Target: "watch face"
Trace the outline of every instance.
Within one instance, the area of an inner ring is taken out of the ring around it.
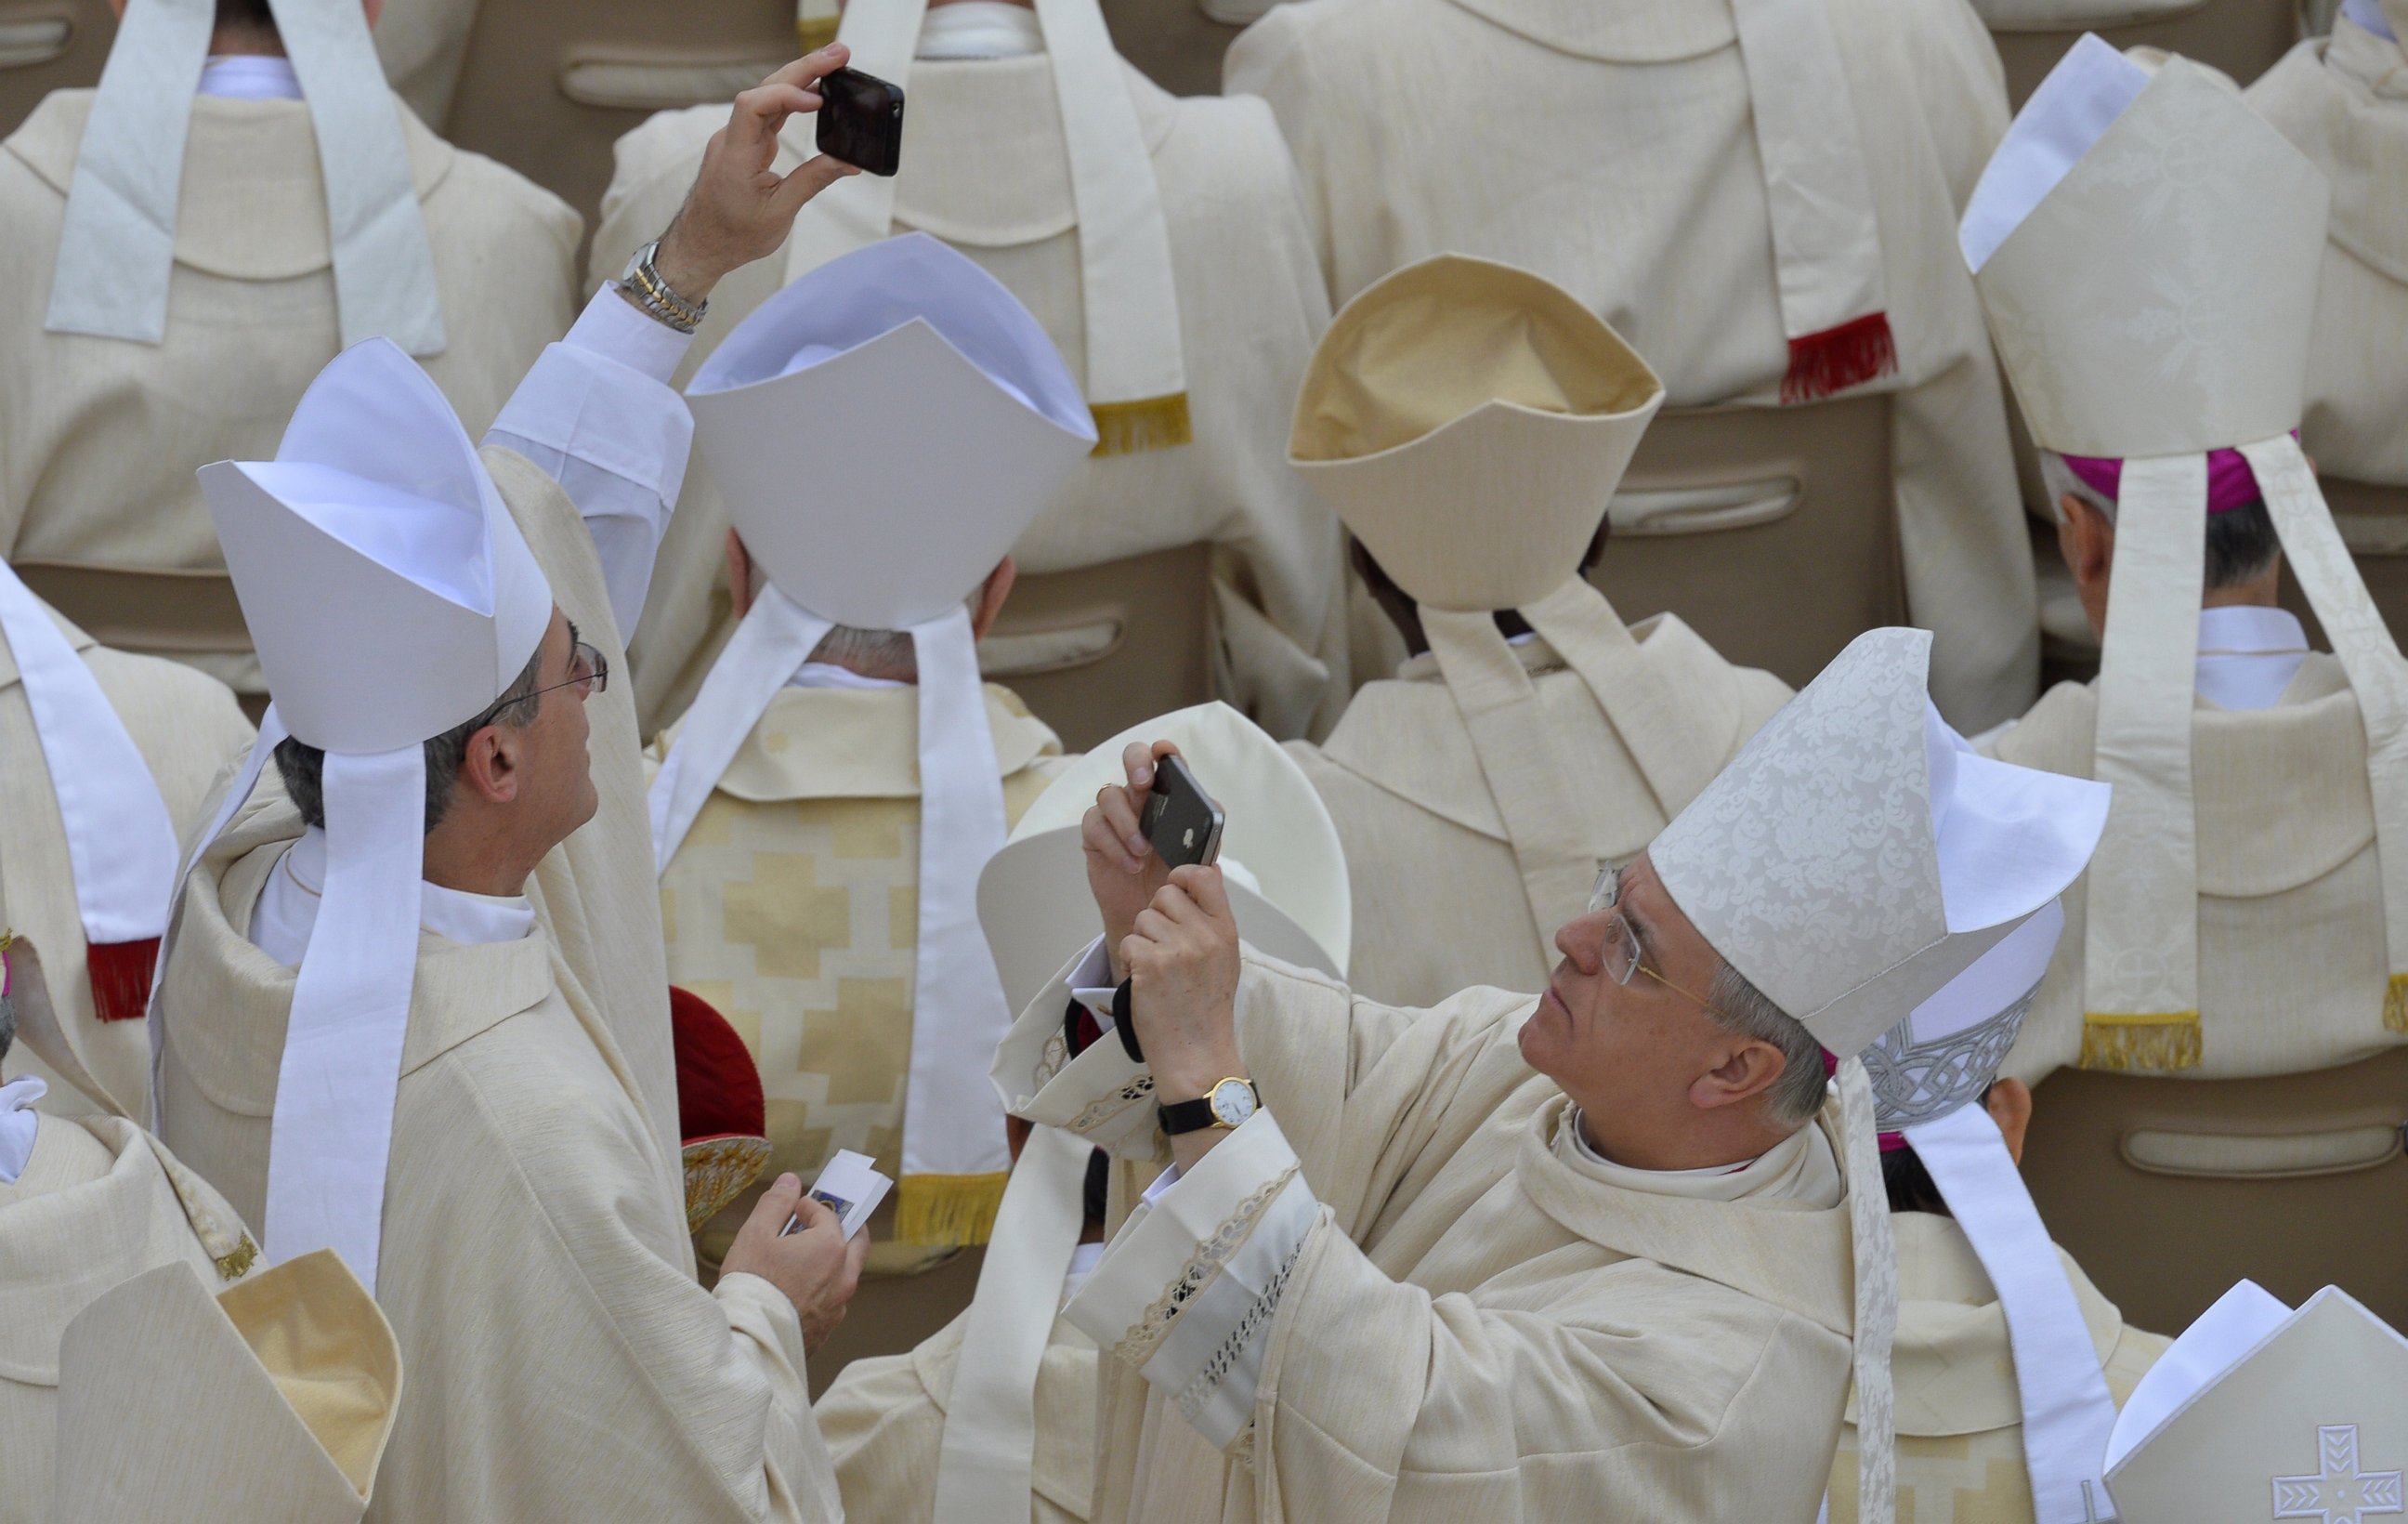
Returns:
[[[1210,1098],[1211,1108],[1217,1123],[1223,1127],[1235,1129],[1249,1118],[1256,1110],[1256,1098],[1252,1086],[1243,1081],[1229,1079],[1216,1085]]]

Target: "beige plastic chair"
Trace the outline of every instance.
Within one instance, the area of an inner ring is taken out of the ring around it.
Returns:
[[[52,90],[96,85],[117,25],[108,0],[0,0],[0,137],[14,131],[37,104]]]
[[[2003,65],[2011,105],[2018,108],[2060,58],[2086,31],[2094,31],[2118,49],[2145,45],[2178,53],[2223,71],[2243,86],[2250,84],[2300,38],[2297,0],[2195,0],[2187,5],[2161,0],[2126,0],[2122,4],[2084,7],[2101,19],[2086,23],[2058,21],[2024,24],[1999,18],[1999,7],[1982,5]]]
[[[1142,720],[1211,697],[1211,546],[1199,543],[1058,573],[1021,575],[996,625],[980,646],[981,666],[987,678],[1012,688],[1075,755]]]
[[[593,227],[611,172],[613,141],[657,110],[727,102],[798,54],[794,0],[692,0],[673,6],[648,0],[481,0],[446,121],[434,124],[457,146],[495,158],[566,199]]]
[[[1221,93],[1223,55],[1245,23],[1269,7],[1262,0],[1101,0],[1101,7],[1117,50],[1161,87],[1176,95],[1206,95]]]
[[[2402,1125],[2408,1125],[2408,1046],[2351,1066],[2283,1077],[2208,1082],[2064,1069],[2038,1086],[2022,1172],[2049,1230],[2133,1326],[2177,1332],[2244,1275],[2294,1305],[2327,1284],[2337,1284],[2389,1322],[2408,1318],[2408,1253],[2402,1253],[2402,1224],[2408,1223],[2408,1157],[2402,1157]]]
[[[21,560],[13,566],[26,585],[105,646],[172,656],[246,654],[254,649],[229,576],[223,571],[122,569],[39,560]]]
[[[1907,620],[1891,464],[1891,403],[1886,395],[1866,395],[1788,409],[1736,407],[1666,410],[1653,422],[1610,507],[1612,530],[1602,562],[1590,576],[1627,622],[1669,609],[1691,625],[1730,662],[1763,668],[1801,688],[1858,633]]]

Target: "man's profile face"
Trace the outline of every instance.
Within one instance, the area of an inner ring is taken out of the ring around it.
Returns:
[[[1520,1051],[1531,1067],[1555,1081],[1592,1115],[1640,1123],[1659,1116],[1667,1128],[1677,1125],[1689,1104],[1689,1089],[1731,1039],[1697,999],[1709,995],[1720,960],[1659,883],[1644,854],[1622,870],[1617,903],[1567,923],[1555,939],[1564,956],[1536,1010],[1517,1033]],[[1639,943],[1641,970],[1618,985],[1605,970],[1605,948],[1617,913],[1627,922]]]
[[[545,818],[546,833],[553,842],[564,840],[593,816],[599,801],[591,779],[585,695],[578,686],[558,686],[571,683],[577,632],[557,607],[539,648],[538,689],[551,689],[540,694],[537,716],[520,730],[528,790],[521,797]]]

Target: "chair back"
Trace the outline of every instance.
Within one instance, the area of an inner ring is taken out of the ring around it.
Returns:
[[[2403,1157],[2403,1126],[2408,1126],[2408,1045],[2352,1065],[2281,1077],[2204,1081],[2066,1069],[2038,1085],[2021,1171],[2051,1233],[2134,1326],[2168,1332],[2182,1330],[2244,1275],[2295,1306],[2326,1284],[2337,1284],[2388,1322],[2408,1321],[2408,1256],[2401,1252],[2401,1225],[2408,1220],[2408,1157]]]
[[[96,85],[115,34],[116,20],[108,0],[0,0],[0,137],[14,132],[42,99],[53,90]]]
[[[1791,408],[1724,407],[1663,410],[1651,424],[1609,509],[1612,529],[1604,556],[1590,577],[1627,623],[1668,609],[1690,625],[1729,661],[1771,671],[1795,687],[1803,687],[1860,632],[1907,621],[1891,458],[1891,397],[1871,394]]]
[[[996,623],[980,645],[981,667],[986,677],[1009,686],[1060,736],[1067,751],[1077,755],[1145,719],[1211,698],[1213,629],[1210,610],[1211,546],[1197,543],[1060,572],[1021,575]]]

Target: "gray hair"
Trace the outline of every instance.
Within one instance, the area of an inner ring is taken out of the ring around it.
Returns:
[[[1828,1082],[1823,1065],[1825,1049],[1805,1027],[1765,995],[1726,960],[1719,964],[1709,993],[1711,1016],[1721,1028],[1739,1036],[1769,1043],[1782,1053],[1784,1070],[1764,1096],[1768,1114],[1776,1125],[1795,1129],[1810,1121],[1822,1108]]]
[[[811,653],[811,661],[840,667],[862,676],[909,683],[917,682],[918,672],[913,640],[908,631],[862,628],[839,625],[832,626]]]
[[[2279,537],[2262,498],[2243,506],[2208,516],[2202,591],[2215,592],[2255,581],[2272,568],[2281,549]],[[2111,526],[2117,521],[2116,501],[2086,483],[2057,452],[2038,451],[2040,469],[2055,518],[2063,519],[2062,500],[2070,496],[2099,512]]]
[[[14,997],[10,994],[0,994],[0,1058],[5,1058],[13,1044],[18,1024]]]
[[[425,784],[424,830],[431,832],[446,814],[470,738],[486,726],[499,724],[519,727],[533,723],[539,710],[541,643],[517,678],[488,709],[459,726],[423,742]],[[275,748],[274,758],[286,791],[308,826],[323,829],[325,824],[322,784],[323,751],[288,736]],[[573,625],[570,631],[573,650],[576,634]]]

